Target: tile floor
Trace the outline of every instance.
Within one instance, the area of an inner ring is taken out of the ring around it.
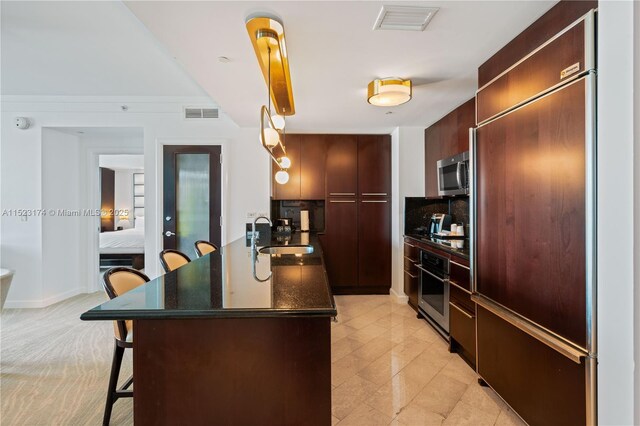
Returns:
[[[335,296],[338,309],[338,322],[332,324],[332,403],[333,425],[347,426],[354,425],[370,426],[379,425],[407,426],[428,425],[500,425],[525,425],[491,389],[479,386],[475,373],[458,355],[448,353],[448,344],[423,320],[416,318],[415,312],[407,304],[398,304],[389,296]]]

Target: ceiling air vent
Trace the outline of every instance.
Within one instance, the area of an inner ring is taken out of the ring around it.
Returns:
[[[184,107],[184,119],[212,119],[219,118],[219,110],[216,108],[204,108]]]
[[[405,6],[383,5],[381,10],[374,25],[373,30],[393,30],[416,31],[423,31],[438,10],[436,7],[421,7]]]

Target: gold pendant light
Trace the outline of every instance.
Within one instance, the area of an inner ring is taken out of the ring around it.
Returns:
[[[263,17],[255,17],[247,20],[246,25],[250,37],[268,89],[268,107],[263,105],[260,114],[260,142],[280,169],[275,175],[275,179],[278,184],[286,184],[290,178],[287,170],[291,167],[291,161],[286,155],[284,140],[285,116],[295,114],[283,25],[274,19]],[[271,114],[271,104],[272,99],[277,113]]]

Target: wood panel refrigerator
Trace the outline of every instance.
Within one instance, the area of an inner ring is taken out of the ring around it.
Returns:
[[[530,424],[596,424],[595,253],[596,224],[595,197],[595,89],[594,12],[589,12],[576,30],[575,24],[512,67],[510,83],[511,93],[517,92],[516,80],[521,77],[524,90],[538,84],[521,69],[556,66],[560,80],[535,96],[525,99],[508,109],[490,116],[471,131],[473,267],[474,299],[477,303],[477,371],[481,378],[492,387]],[[563,42],[575,49],[575,41],[560,40],[563,35],[582,38],[579,64],[550,64],[548,59],[569,55],[547,47]],[[576,70],[568,77],[560,75],[563,69]],[[479,98],[479,105],[491,105]]]

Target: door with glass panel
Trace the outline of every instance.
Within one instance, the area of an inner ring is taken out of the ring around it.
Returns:
[[[195,241],[206,240],[220,246],[221,238],[221,146],[206,146],[164,145],[164,185],[163,240],[164,248],[176,249],[186,254],[191,258],[195,257],[194,248]]]

